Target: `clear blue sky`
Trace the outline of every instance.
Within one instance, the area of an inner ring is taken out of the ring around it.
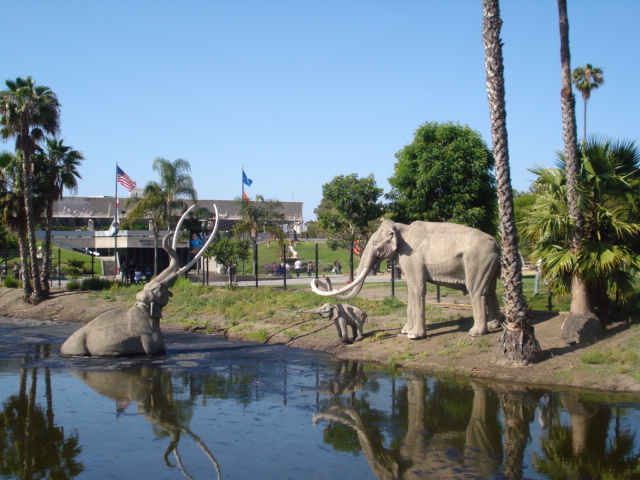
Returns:
[[[241,167],[254,182],[245,192],[286,201],[303,201],[305,221],[314,218],[313,210],[320,202],[322,185],[340,174],[374,175],[379,186],[388,191],[397,151],[412,141],[414,130],[425,121],[458,122],[478,131],[491,147],[482,40],[481,0],[345,0],[241,0],[146,1],[22,0],[3,10],[2,34],[5,40],[0,69],[2,80],[31,75],[38,84],[51,87],[61,102],[61,138],[85,155],[78,196],[114,195],[115,162],[141,186],[157,178],[151,167],[154,157],[189,160],[200,199],[231,199],[241,195]],[[502,1],[502,11],[510,156],[513,187],[525,191],[534,177],[527,169],[539,164],[553,165],[556,151],[563,147],[559,94],[561,82],[557,4],[556,0]],[[605,84],[593,93],[588,108],[588,133],[638,141],[640,127],[640,90],[637,78],[629,73],[640,63],[639,0],[568,0],[572,67],[590,63],[604,70]],[[578,131],[582,132],[582,99],[577,93]],[[13,151],[14,141],[0,148]]]

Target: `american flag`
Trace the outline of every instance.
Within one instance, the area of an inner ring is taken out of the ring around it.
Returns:
[[[136,182],[131,179],[119,166],[117,166],[116,177],[117,177],[117,181],[121,184],[130,192],[137,186]]]

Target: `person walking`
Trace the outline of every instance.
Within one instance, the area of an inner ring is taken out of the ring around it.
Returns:
[[[302,264],[300,260],[298,259],[297,259],[294,264],[294,269],[296,273],[296,276],[299,277]]]
[[[311,260],[308,264],[307,269],[308,276],[311,277],[313,273],[314,267],[313,263]]]
[[[341,264],[339,260],[337,258],[334,262],[334,273],[338,275],[342,275],[341,268]]]

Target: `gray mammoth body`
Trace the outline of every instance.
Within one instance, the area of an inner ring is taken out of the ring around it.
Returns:
[[[333,290],[330,285],[324,285],[315,280],[311,284],[313,291],[322,296],[334,296],[342,300],[349,300],[358,294],[371,268],[383,259],[393,259],[397,261],[407,281],[408,297],[407,322],[401,331],[411,339],[425,338],[425,308],[426,282],[459,290],[469,295],[473,310],[474,324],[469,333],[472,336],[486,334],[490,328],[497,328],[500,324],[499,302],[495,292],[500,266],[500,250],[494,238],[476,229],[453,223],[417,221],[407,225],[384,220],[378,230],[373,234],[362,255],[358,275],[353,282],[338,290]]]
[[[172,231],[163,238],[163,247],[170,257],[170,264],[166,269],[144,286],[143,290],[136,295],[136,304],[129,309],[115,309],[103,313],[72,334],[61,346],[61,356],[112,356],[165,354],[165,345],[160,326],[162,310],[167,304],[172,294],[169,290],[179,276],[187,271],[201,256],[214,238],[218,223],[217,209],[214,204],[216,219],[214,230],[198,254],[185,267],[179,268],[179,259],[175,251],[177,240]],[[177,232],[184,219],[193,206],[183,214],[176,228]],[[168,244],[173,237],[173,246]]]
[[[326,303],[317,309],[301,311],[304,313],[320,314],[322,318],[329,318],[333,320],[337,330],[341,342],[350,343],[347,326],[351,327],[354,339],[353,342],[363,340],[363,326],[366,321],[367,317],[366,313],[358,307],[347,304],[334,304]]]
[[[108,356],[131,355],[152,355],[165,353],[165,346],[163,336],[159,326],[160,318],[150,316],[148,310],[137,302],[135,306],[130,309],[114,309],[100,315],[70,336],[61,347],[61,355],[66,356]]]

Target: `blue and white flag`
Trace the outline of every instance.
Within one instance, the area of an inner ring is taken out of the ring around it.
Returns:
[[[248,186],[251,186],[252,182],[252,180],[247,177],[243,169],[243,183]]]

